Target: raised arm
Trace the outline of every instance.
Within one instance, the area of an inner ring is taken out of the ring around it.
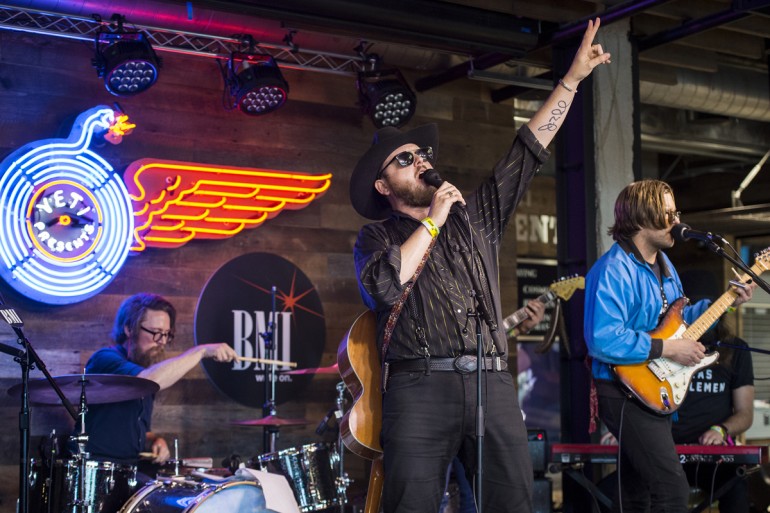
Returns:
[[[590,74],[596,66],[610,62],[610,54],[604,52],[601,45],[593,42],[600,25],[600,18],[593,21],[589,20],[580,46],[577,51],[568,71],[539,110],[534,115],[528,123],[529,127],[543,147],[548,146],[560,128],[572,104],[580,82]]]

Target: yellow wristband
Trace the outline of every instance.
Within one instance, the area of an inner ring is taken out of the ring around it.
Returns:
[[[722,436],[723,440],[727,440],[727,433],[725,428],[721,425],[711,425],[709,429],[719,433]]]
[[[425,217],[421,222],[429,232],[432,238],[436,238],[440,231],[439,227],[435,223],[430,217]]]

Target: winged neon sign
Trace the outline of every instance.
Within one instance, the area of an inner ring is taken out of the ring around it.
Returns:
[[[140,252],[148,247],[177,248],[194,239],[223,239],[262,224],[285,209],[295,210],[303,208],[324,194],[331,185],[331,174],[307,174],[285,171],[167,161],[144,158],[131,163],[121,177],[106,160],[90,149],[93,140],[101,138],[116,145],[135,128],[124,114],[100,105],[83,113],[76,120],[68,138],[42,140],[26,144],[0,162],[0,277],[22,294],[34,300],[50,304],[68,304],[82,301],[100,292],[122,268],[129,251]]]
[[[232,236],[247,228],[259,226],[285,209],[295,210],[303,208],[327,191],[330,185],[331,174],[312,175],[271,170],[229,167],[217,167],[166,161],[143,159],[129,165],[124,176],[133,206],[135,219],[135,240],[131,250],[142,250],[145,246],[166,247],[179,247],[194,238],[219,239]]]

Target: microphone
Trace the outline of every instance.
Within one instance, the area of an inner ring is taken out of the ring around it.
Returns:
[[[419,178],[423,180],[427,184],[433,186],[437,188],[441,186],[445,181],[439,174],[435,169],[429,169],[419,175]],[[460,209],[461,211],[465,211],[465,205],[459,202],[457,202],[452,206]]]
[[[671,233],[674,239],[681,242],[691,240],[695,240],[707,242],[713,242],[717,241],[725,243],[725,240],[720,235],[709,232],[700,231],[692,229],[689,225],[683,223],[679,223],[672,228]]]
[[[438,172],[434,169],[429,169],[419,175],[419,178],[429,185],[439,188],[444,181],[440,176]]]

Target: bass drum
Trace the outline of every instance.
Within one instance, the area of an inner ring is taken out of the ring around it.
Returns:
[[[170,481],[166,482],[154,481],[138,491],[121,509],[119,513],[223,513],[227,512],[248,513],[269,513],[274,510],[267,509],[263,492],[258,483],[254,481],[231,481],[215,484],[199,483],[191,481]]]

